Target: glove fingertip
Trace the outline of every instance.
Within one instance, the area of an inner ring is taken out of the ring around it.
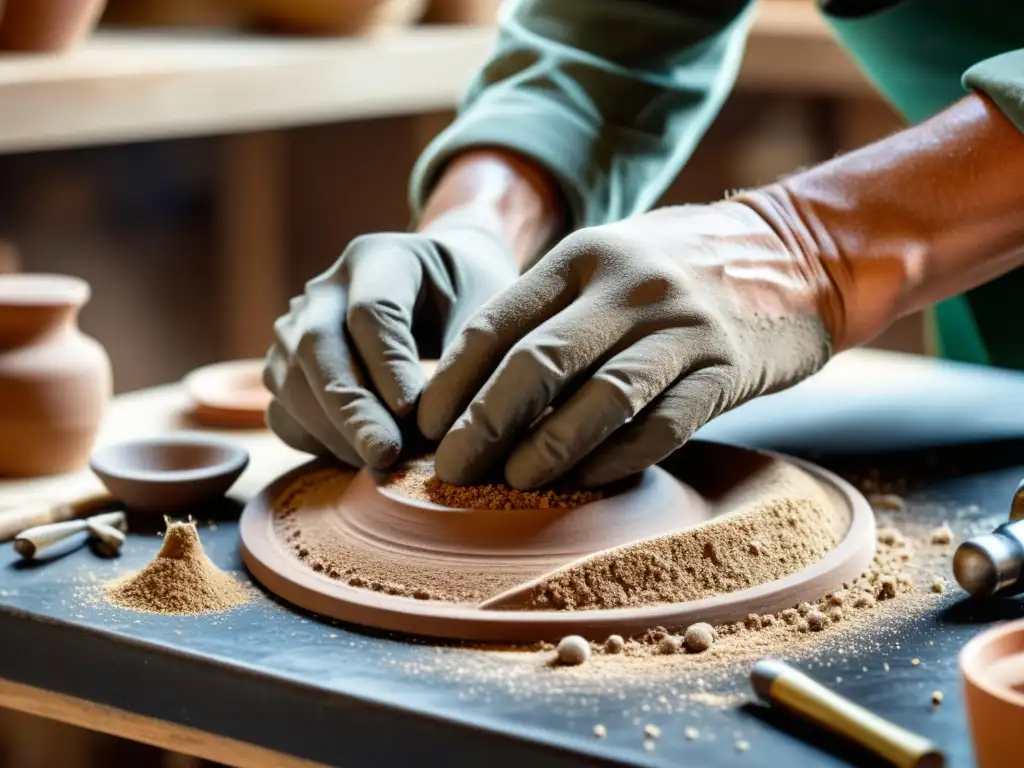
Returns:
[[[448,418],[447,410],[440,401],[441,397],[432,384],[428,384],[419,397],[417,412],[417,425],[422,435],[430,440],[439,441],[446,435],[454,420]]]
[[[466,485],[471,483],[475,478],[474,468],[465,459],[460,447],[452,442],[450,436],[442,440],[435,454],[435,473],[441,481],[455,485]]]
[[[402,444],[400,437],[388,434],[383,430],[367,425],[357,430],[354,436],[354,441],[359,454],[370,468],[380,471],[386,470],[396,462],[401,452]]]

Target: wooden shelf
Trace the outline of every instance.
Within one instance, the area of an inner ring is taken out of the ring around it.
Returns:
[[[472,73],[489,52],[494,34],[491,29],[422,26],[362,39],[306,39],[152,31],[98,32],[82,48],[63,55],[4,54],[0,59],[0,153],[290,127],[336,121],[425,112],[453,107]],[[834,41],[811,3],[801,0],[766,0],[754,25],[738,88],[845,95],[868,92],[866,83]]]

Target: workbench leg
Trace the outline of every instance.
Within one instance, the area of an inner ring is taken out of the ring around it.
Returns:
[[[273,321],[284,312],[287,306],[286,219],[287,210],[285,191],[286,163],[286,136],[280,132],[261,132],[227,137],[222,142],[218,210],[220,238],[222,351],[225,359],[262,357],[271,343]]]

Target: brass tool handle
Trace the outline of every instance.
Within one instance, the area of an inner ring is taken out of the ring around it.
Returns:
[[[0,512],[0,542],[5,542],[14,538],[21,532],[34,527],[83,517],[110,505],[115,501],[111,495],[104,493],[97,493],[58,503],[52,500],[36,500],[12,507]]]
[[[934,743],[886,720],[821,685],[806,675],[780,661],[767,659],[757,662],[751,673],[751,681],[755,692],[762,700],[784,707],[805,719],[855,742],[900,768],[941,768],[945,763],[945,758]]]
[[[70,520],[33,527],[18,534],[14,541],[14,547],[17,553],[27,560],[34,557],[40,552],[69,537],[96,527],[109,528],[118,534],[127,527],[125,512],[118,511],[97,515],[91,518]]]

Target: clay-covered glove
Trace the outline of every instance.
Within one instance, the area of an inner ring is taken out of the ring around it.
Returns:
[[[514,255],[502,235],[499,224],[461,211],[442,216],[421,233],[388,233],[363,236],[353,241],[333,267],[307,284],[304,293],[292,300],[289,312],[275,323],[275,340],[268,354],[263,381],[274,396],[266,416],[269,427],[286,443],[299,450],[319,455],[332,454],[345,463],[382,469],[394,462],[403,446],[400,418],[410,413],[426,383],[419,356],[436,356],[480,305],[514,281],[518,273]]]
[[[548,483],[570,470],[576,483],[595,486],[635,473],[671,454],[710,418],[757,395],[787,387],[820,368],[831,354],[828,326],[821,314],[832,290],[813,264],[791,248],[752,208],[732,201],[713,205],[668,208],[570,235],[513,285],[483,307],[446,352],[421,401],[417,419],[425,436],[442,440],[436,454],[437,475],[451,483],[471,483],[496,462],[504,461],[507,481],[520,490]],[[554,410],[529,432],[525,432],[552,405]]]
[[[670,454],[712,417],[755,396],[784,388],[817,370],[832,353],[866,343],[898,318],[973,287],[1024,264],[1024,134],[986,97],[973,93],[932,119],[784,180],[713,205],[665,209],[571,235],[509,289],[484,306],[445,353],[419,405],[418,421],[426,437],[443,438],[435,457],[439,477],[450,482],[469,483],[490,467],[504,461],[506,480],[521,490],[549,482],[571,470],[579,484],[600,484],[634,473]]]

